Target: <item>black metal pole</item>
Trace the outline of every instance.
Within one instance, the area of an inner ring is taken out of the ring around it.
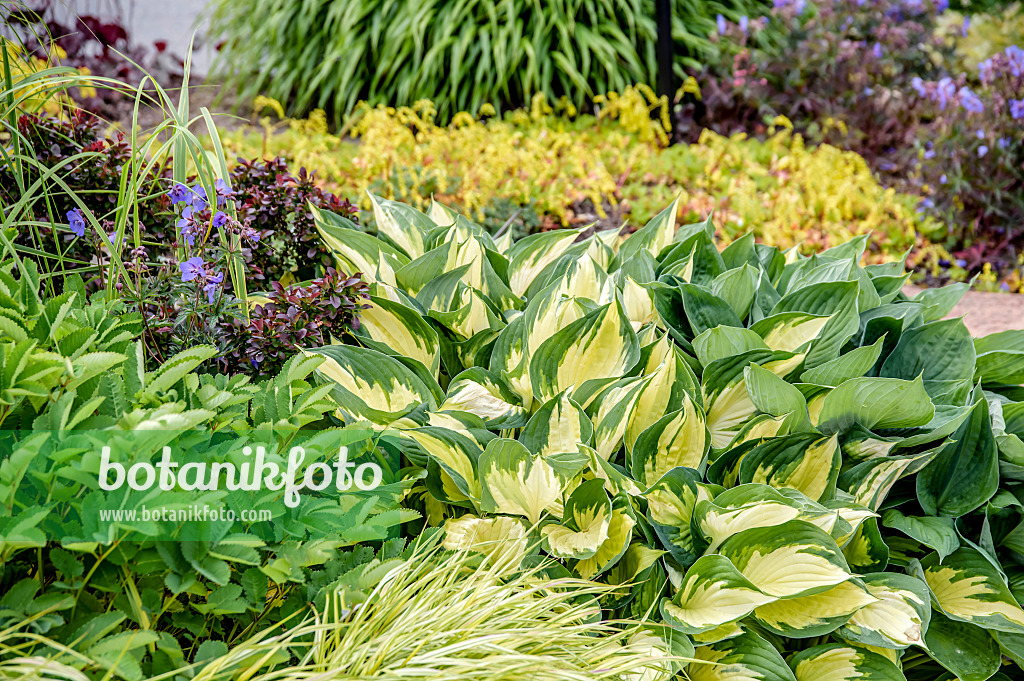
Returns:
[[[672,9],[672,0],[656,0],[657,39],[658,91],[660,95],[666,95],[671,101],[675,93],[675,79],[673,71]]]

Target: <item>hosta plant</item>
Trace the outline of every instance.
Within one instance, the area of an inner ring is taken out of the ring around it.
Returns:
[[[328,358],[317,370],[346,422],[368,422],[402,441],[410,475],[423,481],[409,499],[445,530],[446,546],[488,549],[491,539],[511,538],[558,561],[566,573],[619,586],[602,604],[614,615],[651,615],[691,639],[698,660],[688,672],[693,679],[881,679],[990,678],[1004,661],[1024,662],[1024,534],[1021,480],[1024,470],[1024,332],[1013,331],[974,340],[960,319],[943,319],[967,287],[961,285],[905,296],[903,262],[861,266],[867,236],[808,257],[741,238],[719,251],[710,220],[677,228],[675,203],[630,235],[581,228],[536,234],[516,242],[496,238],[437,203],[425,215],[404,205],[374,198],[377,238],[326,212],[316,211],[317,226],[344,271],[361,271],[370,283],[371,307],[361,315],[358,346],[333,344],[311,351]]]

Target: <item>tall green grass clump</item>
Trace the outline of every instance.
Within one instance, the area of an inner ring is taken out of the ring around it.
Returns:
[[[535,93],[544,93],[550,101],[566,96],[577,108],[596,94],[621,90],[634,83],[655,83],[657,30],[655,0],[426,0],[422,2],[395,2],[391,0],[218,0],[211,14],[210,34],[223,43],[214,72],[247,99],[262,94],[290,103],[292,113],[301,114],[315,107],[329,110],[338,121],[362,99],[372,104],[407,105],[426,98],[434,100],[443,119],[463,110],[477,112],[483,104],[521,106]],[[733,18],[757,12],[758,3],[748,0],[675,0],[673,26],[677,73],[715,52],[711,39],[718,13]]]

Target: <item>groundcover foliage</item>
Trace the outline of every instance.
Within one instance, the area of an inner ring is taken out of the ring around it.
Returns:
[[[565,572],[621,586],[603,605],[614,613],[659,618],[692,641],[696,658],[719,665],[690,665],[690,678],[837,679],[935,679],[950,671],[966,680],[995,676],[1004,659],[1024,662],[1024,511],[1020,499],[1024,460],[1024,332],[1007,332],[973,340],[960,319],[943,319],[966,289],[962,284],[906,297],[903,262],[860,266],[867,236],[808,257],[741,238],[719,251],[710,220],[676,229],[676,203],[629,236],[578,228],[536,234],[517,242],[496,237],[437,203],[426,213],[374,197],[377,238],[329,212],[315,211],[318,229],[344,271],[362,271],[372,295],[358,332],[364,346],[331,345],[312,351],[327,358],[317,369],[346,422],[368,421],[398,438],[422,482],[412,499],[446,534],[445,545],[491,552],[490,540],[511,539],[525,556],[539,552],[558,560]]]

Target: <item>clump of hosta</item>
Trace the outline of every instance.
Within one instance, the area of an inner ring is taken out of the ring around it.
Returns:
[[[423,481],[414,499],[445,532],[449,547],[481,548],[496,538],[519,540],[524,552],[541,551],[576,576],[623,586],[602,604],[613,615],[655,616],[693,642],[698,661],[687,670],[692,679],[936,679],[948,671],[967,679],[989,679],[1005,661],[1024,662],[1024,487],[1024,332],[1008,332],[972,340],[961,319],[943,319],[967,288],[961,285],[905,296],[903,262],[861,266],[865,237],[808,257],[741,238],[719,251],[710,221],[677,228],[675,203],[632,235],[578,229],[541,233],[511,244],[435,203],[428,216],[401,204],[373,199],[379,238],[325,212],[317,213],[318,229],[344,271],[362,271],[373,293],[357,334],[362,345],[323,346],[322,380],[332,383],[340,419],[373,423],[406,452],[409,474]]]

